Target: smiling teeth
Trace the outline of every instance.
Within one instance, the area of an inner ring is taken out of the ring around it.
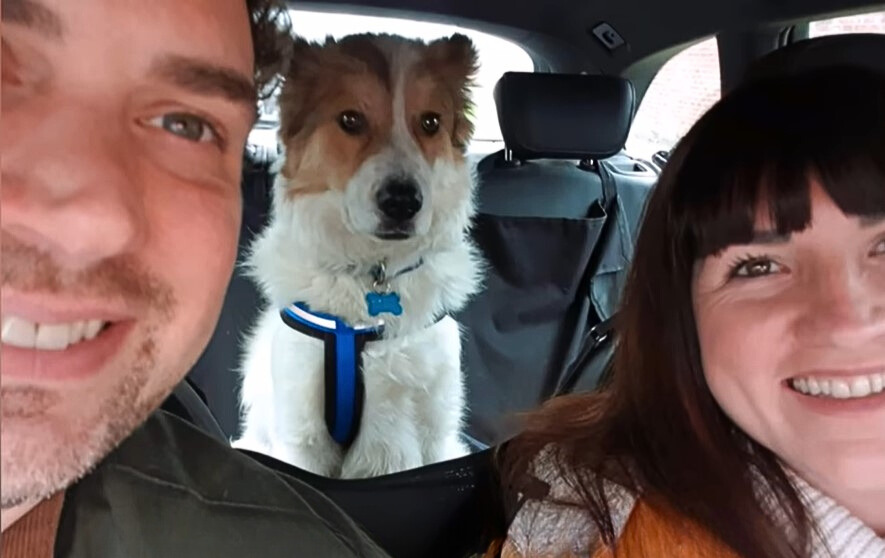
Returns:
[[[13,316],[2,317],[2,343],[11,346],[28,349],[49,350],[63,350],[72,345],[95,338],[108,323],[101,320],[92,320],[58,324],[40,324],[32,322]]]
[[[798,392],[808,395],[836,399],[848,399],[861,398],[882,393],[885,389],[885,372],[846,378],[795,378],[790,381],[791,387]]]

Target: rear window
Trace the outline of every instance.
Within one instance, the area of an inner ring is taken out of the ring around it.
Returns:
[[[493,35],[456,26],[409,19],[369,16],[354,14],[291,10],[294,32],[307,40],[321,42],[328,36],[339,38],[347,35],[366,32],[395,34],[428,41],[458,33],[464,34],[472,39],[478,51],[480,66],[473,92],[475,134],[468,150],[473,153],[489,153],[502,148],[503,144],[493,94],[494,85],[506,71],[530,72],[534,70],[534,62],[526,51],[514,43]],[[262,105],[259,126],[266,131],[254,130],[250,140],[263,143],[275,142],[275,130],[278,119],[276,100],[272,99]]]
[[[809,23],[809,38],[830,35],[836,35],[854,33],[874,33],[885,34],[885,11],[879,11],[870,13],[834,18],[816,21]]]
[[[635,157],[649,160],[656,151],[669,151],[705,112],[719,100],[721,91],[718,44],[716,38],[712,37],[693,45],[678,53],[663,65],[649,86],[639,107],[626,144],[627,153]]]
[[[715,37],[711,37],[683,50],[671,58],[660,70],[651,83],[637,112],[626,146],[629,154],[649,160],[656,151],[669,151],[700,117],[720,99],[721,91],[718,44]],[[855,33],[885,33],[885,10],[868,13],[820,20],[809,23],[809,37]]]

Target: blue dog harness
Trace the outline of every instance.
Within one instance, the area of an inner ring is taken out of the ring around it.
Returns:
[[[362,355],[366,344],[380,338],[383,333],[383,326],[353,327],[336,317],[311,311],[305,303],[295,303],[281,311],[282,320],[290,327],[301,333],[322,340],[324,345],[325,419],[328,430],[333,439],[344,448],[349,447],[359,430],[364,399],[364,384],[362,372]]]
[[[323,341],[324,345],[325,417],[327,428],[333,439],[345,449],[351,445],[359,431],[365,395],[363,376],[363,351],[367,343],[380,339],[384,332],[383,320],[379,325],[353,326],[335,316],[312,311],[306,303],[296,302],[279,312],[283,322],[296,331]],[[415,270],[424,264],[420,259],[417,263],[400,271],[391,277],[387,275],[386,263],[382,262],[372,268],[371,273],[374,289],[365,296],[367,312],[373,318],[387,313],[398,317],[403,312],[399,294],[391,290],[390,280]]]

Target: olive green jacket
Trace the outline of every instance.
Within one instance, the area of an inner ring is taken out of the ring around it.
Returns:
[[[302,482],[284,477],[211,438],[189,424],[165,412],[156,413],[93,471],[66,492],[54,553],[57,558],[209,557],[213,558],[338,557],[380,558],[386,556],[355,524],[327,498]]]

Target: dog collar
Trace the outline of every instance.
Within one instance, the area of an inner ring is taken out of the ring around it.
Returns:
[[[365,394],[362,372],[362,356],[366,343],[379,339],[383,333],[383,324],[352,326],[334,316],[312,311],[305,303],[294,303],[280,312],[283,322],[296,331],[323,341],[324,348],[325,421],[331,437],[344,448],[349,448],[359,431]]]
[[[370,272],[373,282],[373,289],[365,296],[368,314],[373,317],[388,313],[399,317],[403,311],[399,294],[393,291],[390,282],[395,279],[420,268],[424,263],[423,257],[414,264],[403,269],[392,275],[388,275],[387,264],[384,260],[373,266]]]

